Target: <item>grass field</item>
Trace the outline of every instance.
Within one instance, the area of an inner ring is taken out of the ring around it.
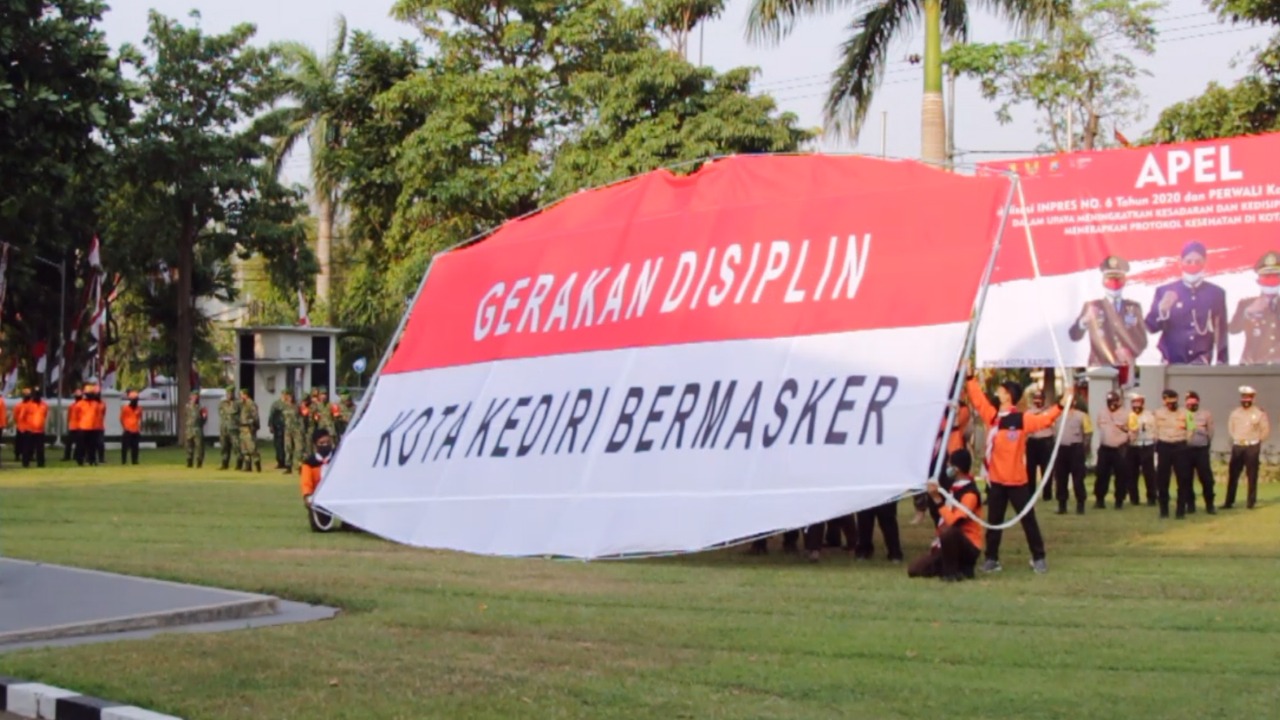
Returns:
[[[878,560],[856,563],[836,552],[816,566],[774,550],[765,558],[744,557],[740,549],[672,559],[599,563],[493,559],[403,548],[357,534],[314,535],[307,528],[294,477],[187,469],[173,450],[144,453],[143,466],[14,470],[7,447],[0,477],[0,554],[259,592],[344,608],[333,621],[218,634],[178,634],[147,640],[0,655],[0,672],[191,718],[902,718],[1273,718],[1280,701],[1280,509],[1276,484],[1263,485],[1262,507],[1160,522],[1153,508],[1091,510],[1084,517],[1041,515],[1049,547],[1050,574],[1031,574],[1020,529],[1006,534],[1003,574],[957,585],[906,578],[905,567]],[[910,507],[900,510],[909,557],[927,546],[926,528],[907,525]]]

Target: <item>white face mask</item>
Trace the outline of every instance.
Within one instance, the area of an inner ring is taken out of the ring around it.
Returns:
[[[1105,295],[1109,300],[1114,301],[1120,300],[1122,298],[1123,292],[1122,290],[1117,290],[1105,289]]]
[[[1203,272],[1193,274],[1183,273],[1182,278],[1185,283],[1192,286],[1198,285],[1203,280],[1205,275]]]
[[[1262,295],[1270,296],[1274,296],[1280,294],[1280,286],[1260,286],[1260,290]]]

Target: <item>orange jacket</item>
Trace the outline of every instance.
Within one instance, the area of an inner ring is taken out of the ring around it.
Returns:
[[[305,497],[313,494],[320,483],[323,464],[314,455],[301,462],[301,473],[300,484],[301,494]]]
[[[106,404],[100,400],[90,402],[87,425],[87,429],[95,431],[105,431]]]
[[[24,401],[20,401],[15,407],[12,415],[16,432],[27,432],[27,417],[31,403]]]
[[[7,426],[8,417],[6,409],[6,405],[2,397],[0,397],[0,431]]]
[[[966,404],[961,404],[956,413],[953,426],[948,438],[947,449],[948,455],[956,451],[965,447],[964,433],[971,420],[971,412]]]
[[[68,430],[78,431],[88,429],[85,425],[85,412],[87,404],[85,400],[81,399],[73,402],[69,407],[67,416]]]
[[[1026,415],[1016,409],[1003,414],[991,404],[977,380],[969,379],[966,387],[971,403],[988,428],[984,463],[991,482],[1009,486],[1020,486],[1028,483],[1026,464],[1026,442],[1028,434],[1051,427],[1062,413],[1062,409],[1055,405],[1045,413],[1034,415]]]
[[[984,528],[968,516],[964,511],[949,504],[945,504],[939,508],[940,523],[937,534],[941,535],[946,527],[959,526],[964,535],[977,549],[982,550],[984,546],[985,534]],[[951,494],[977,517],[984,518],[981,499],[971,477],[957,477],[950,490]]]
[[[29,403],[29,408],[26,414],[26,418],[27,432],[36,433],[44,433],[46,429],[48,410],[48,406],[46,402],[42,401]]]
[[[122,427],[125,432],[137,434],[140,433],[142,416],[142,407],[135,408],[126,403],[121,406],[120,413],[120,420]]]

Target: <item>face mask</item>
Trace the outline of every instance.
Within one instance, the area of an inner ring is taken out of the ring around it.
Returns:
[[[1275,296],[1280,294],[1280,286],[1260,286],[1260,290],[1262,295],[1271,296]]]
[[[1193,286],[1198,284],[1203,280],[1205,275],[1203,271],[1196,273],[1183,273],[1182,278],[1185,283]]]
[[[957,469],[953,466],[949,466],[946,470],[946,477],[954,479],[957,475]]]
[[[1178,403],[1175,401],[1169,401],[1165,403],[1165,404],[1168,409],[1172,410],[1176,410],[1178,407]]]
[[[330,446],[326,446],[322,445],[316,447],[316,451],[317,455],[323,458],[330,456],[332,454],[333,448]]]
[[[1187,409],[1190,411],[1195,412],[1199,407],[1198,403],[1187,403]]]
[[[1253,400],[1246,399],[1241,401],[1241,403],[1242,407],[1249,408],[1253,404]]]
[[[1125,284],[1125,279],[1120,277],[1111,277],[1103,279],[1103,287],[1110,293],[1119,293],[1123,288]]]
[[[134,408],[138,407],[138,400],[134,399],[135,400],[130,400],[130,406]]]

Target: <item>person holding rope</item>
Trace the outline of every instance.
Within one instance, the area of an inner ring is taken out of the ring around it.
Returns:
[[[1062,414],[1063,399],[1044,413],[1036,415],[1025,414],[1016,409],[1024,391],[1019,383],[1011,381],[1004,382],[995,390],[998,405],[991,403],[970,367],[966,374],[966,390],[975,412],[987,425],[986,451],[984,461],[988,476],[989,524],[997,526],[1003,523],[1006,510],[1011,503],[1017,513],[1026,512],[1020,521],[1032,556],[1031,567],[1037,573],[1046,573],[1048,569],[1043,539],[1033,508],[1026,507],[1033,502],[1033,489],[1029,484],[1026,463],[1027,435],[1052,426]],[[1000,571],[999,552],[1003,530],[989,528],[986,533],[986,560],[982,568],[987,573]]]
[[[927,553],[913,561],[908,568],[908,577],[938,577],[946,583],[975,578],[975,566],[982,552],[984,532],[982,526],[969,515],[982,519],[982,496],[971,474],[972,458],[968,450],[962,448],[950,453],[947,468],[941,483],[931,481],[927,487],[927,494],[933,513],[937,515],[937,536]],[[948,505],[939,491],[939,484],[953,496],[959,507]]]

